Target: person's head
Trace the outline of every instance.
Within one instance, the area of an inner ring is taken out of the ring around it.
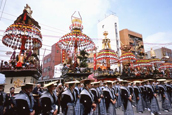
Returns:
[[[53,91],[55,87],[54,88],[54,84],[52,84],[47,87],[47,88],[49,92],[52,92]]]
[[[89,90],[91,87],[91,81],[89,80],[85,80],[84,83],[84,87],[88,88]]]
[[[80,83],[76,83],[76,85],[78,88],[82,86],[81,85]]]
[[[33,85],[27,84],[26,84],[24,89],[27,94],[30,94],[31,93],[33,89]]]
[[[69,83],[69,89],[73,90],[75,87],[75,83],[71,83],[70,85]]]
[[[107,82],[108,87],[111,88],[112,88],[112,82]]]
[[[0,85],[0,92],[4,90],[4,85]]]
[[[37,84],[37,88],[40,88],[42,86],[39,84]]]
[[[123,81],[123,86],[126,87],[128,86],[128,82],[127,81]]]
[[[137,81],[136,86],[140,86],[140,82],[139,84]]]
[[[154,81],[153,80],[149,80],[149,84],[152,85]]]
[[[13,87],[10,88],[10,93],[14,93],[15,92],[15,88]]]

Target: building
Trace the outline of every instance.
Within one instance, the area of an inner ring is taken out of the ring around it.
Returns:
[[[119,57],[121,54],[120,47],[120,43],[119,28],[118,17],[114,15],[110,15],[108,16],[104,19],[100,21],[97,25],[98,33],[98,38],[99,38],[103,39],[104,37],[103,33],[105,32],[103,31],[107,31],[108,33],[108,38],[111,39],[111,49],[117,51]],[[102,40],[99,40],[99,50],[103,49],[102,48]]]
[[[154,49],[154,50],[156,57],[154,58],[157,58],[162,59],[164,56],[169,57],[167,62],[172,63],[172,50],[168,48],[162,47],[163,48]],[[147,58],[150,59],[151,57],[150,51],[146,52],[147,54]]]
[[[127,45],[131,46],[131,50],[130,50],[134,55],[135,53],[136,58],[140,58],[138,57],[138,53],[143,52],[144,54],[144,48],[142,34],[126,29],[124,29],[119,32],[120,34],[121,46]],[[122,52],[123,54],[123,51]]]
[[[47,55],[43,58],[43,64],[42,75],[43,79],[48,79],[53,78],[54,74],[54,69],[55,65],[57,65],[61,63],[62,61],[62,56],[61,49],[57,46],[59,45],[55,44],[53,45],[52,45],[51,49],[51,53]],[[58,77],[57,75],[56,77]]]

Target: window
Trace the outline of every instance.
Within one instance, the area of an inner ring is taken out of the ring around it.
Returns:
[[[48,70],[45,68],[42,70],[45,72]]]
[[[102,28],[104,28],[104,25],[102,25]]]
[[[13,82],[13,78],[11,78],[11,83],[10,81],[11,85]]]
[[[47,62],[50,62],[51,61],[51,57],[47,59]]]
[[[57,50],[57,53],[59,53],[59,50]]]
[[[26,78],[24,78],[24,84],[26,82]]]
[[[45,65],[47,62],[46,58],[44,61]]]

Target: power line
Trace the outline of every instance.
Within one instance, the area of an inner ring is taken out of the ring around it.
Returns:
[[[1,21],[1,18],[3,14],[3,13],[7,0],[5,0],[4,7],[3,7],[0,19]]]
[[[41,25],[51,28],[64,32],[68,32],[67,31],[60,29],[47,25],[40,23]],[[15,15],[4,12],[3,13],[14,17],[18,17]],[[2,17],[5,19],[13,21],[13,20]],[[2,12],[1,10],[0,12]]]

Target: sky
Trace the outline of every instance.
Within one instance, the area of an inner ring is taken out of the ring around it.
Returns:
[[[172,10],[171,3],[172,5],[172,0],[0,0],[0,40],[2,39],[3,31],[14,22],[19,15],[22,14],[25,5],[29,3],[29,5],[33,11],[32,16],[36,21],[38,21],[41,27],[41,32],[43,36],[43,46],[41,49],[41,54],[40,61],[46,54],[50,53],[51,47],[54,43],[58,42],[59,38],[65,34],[69,33],[69,27],[71,23],[71,16],[75,11],[79,11],[82,17],[83,24],[84,28],[82,32],[91,37],[96,44],[101,38],[97,39],[97,25],[98,21],[104,19],[107,15],[114,14],[119,17],[119,30],[128,29],[142,34],[145,45],[145,51],[149,51],[152,46],[154,50],[161,47],[167,47],[172,49],[172,45],[168,45],[165,43],[172,43]],[[0,60],[8,60],[9,56],[4,53],[7,51],[12,51],[11,48],[5,47],[0,41]],[[154,44],[156,43],[162,43],[160,44]]]

